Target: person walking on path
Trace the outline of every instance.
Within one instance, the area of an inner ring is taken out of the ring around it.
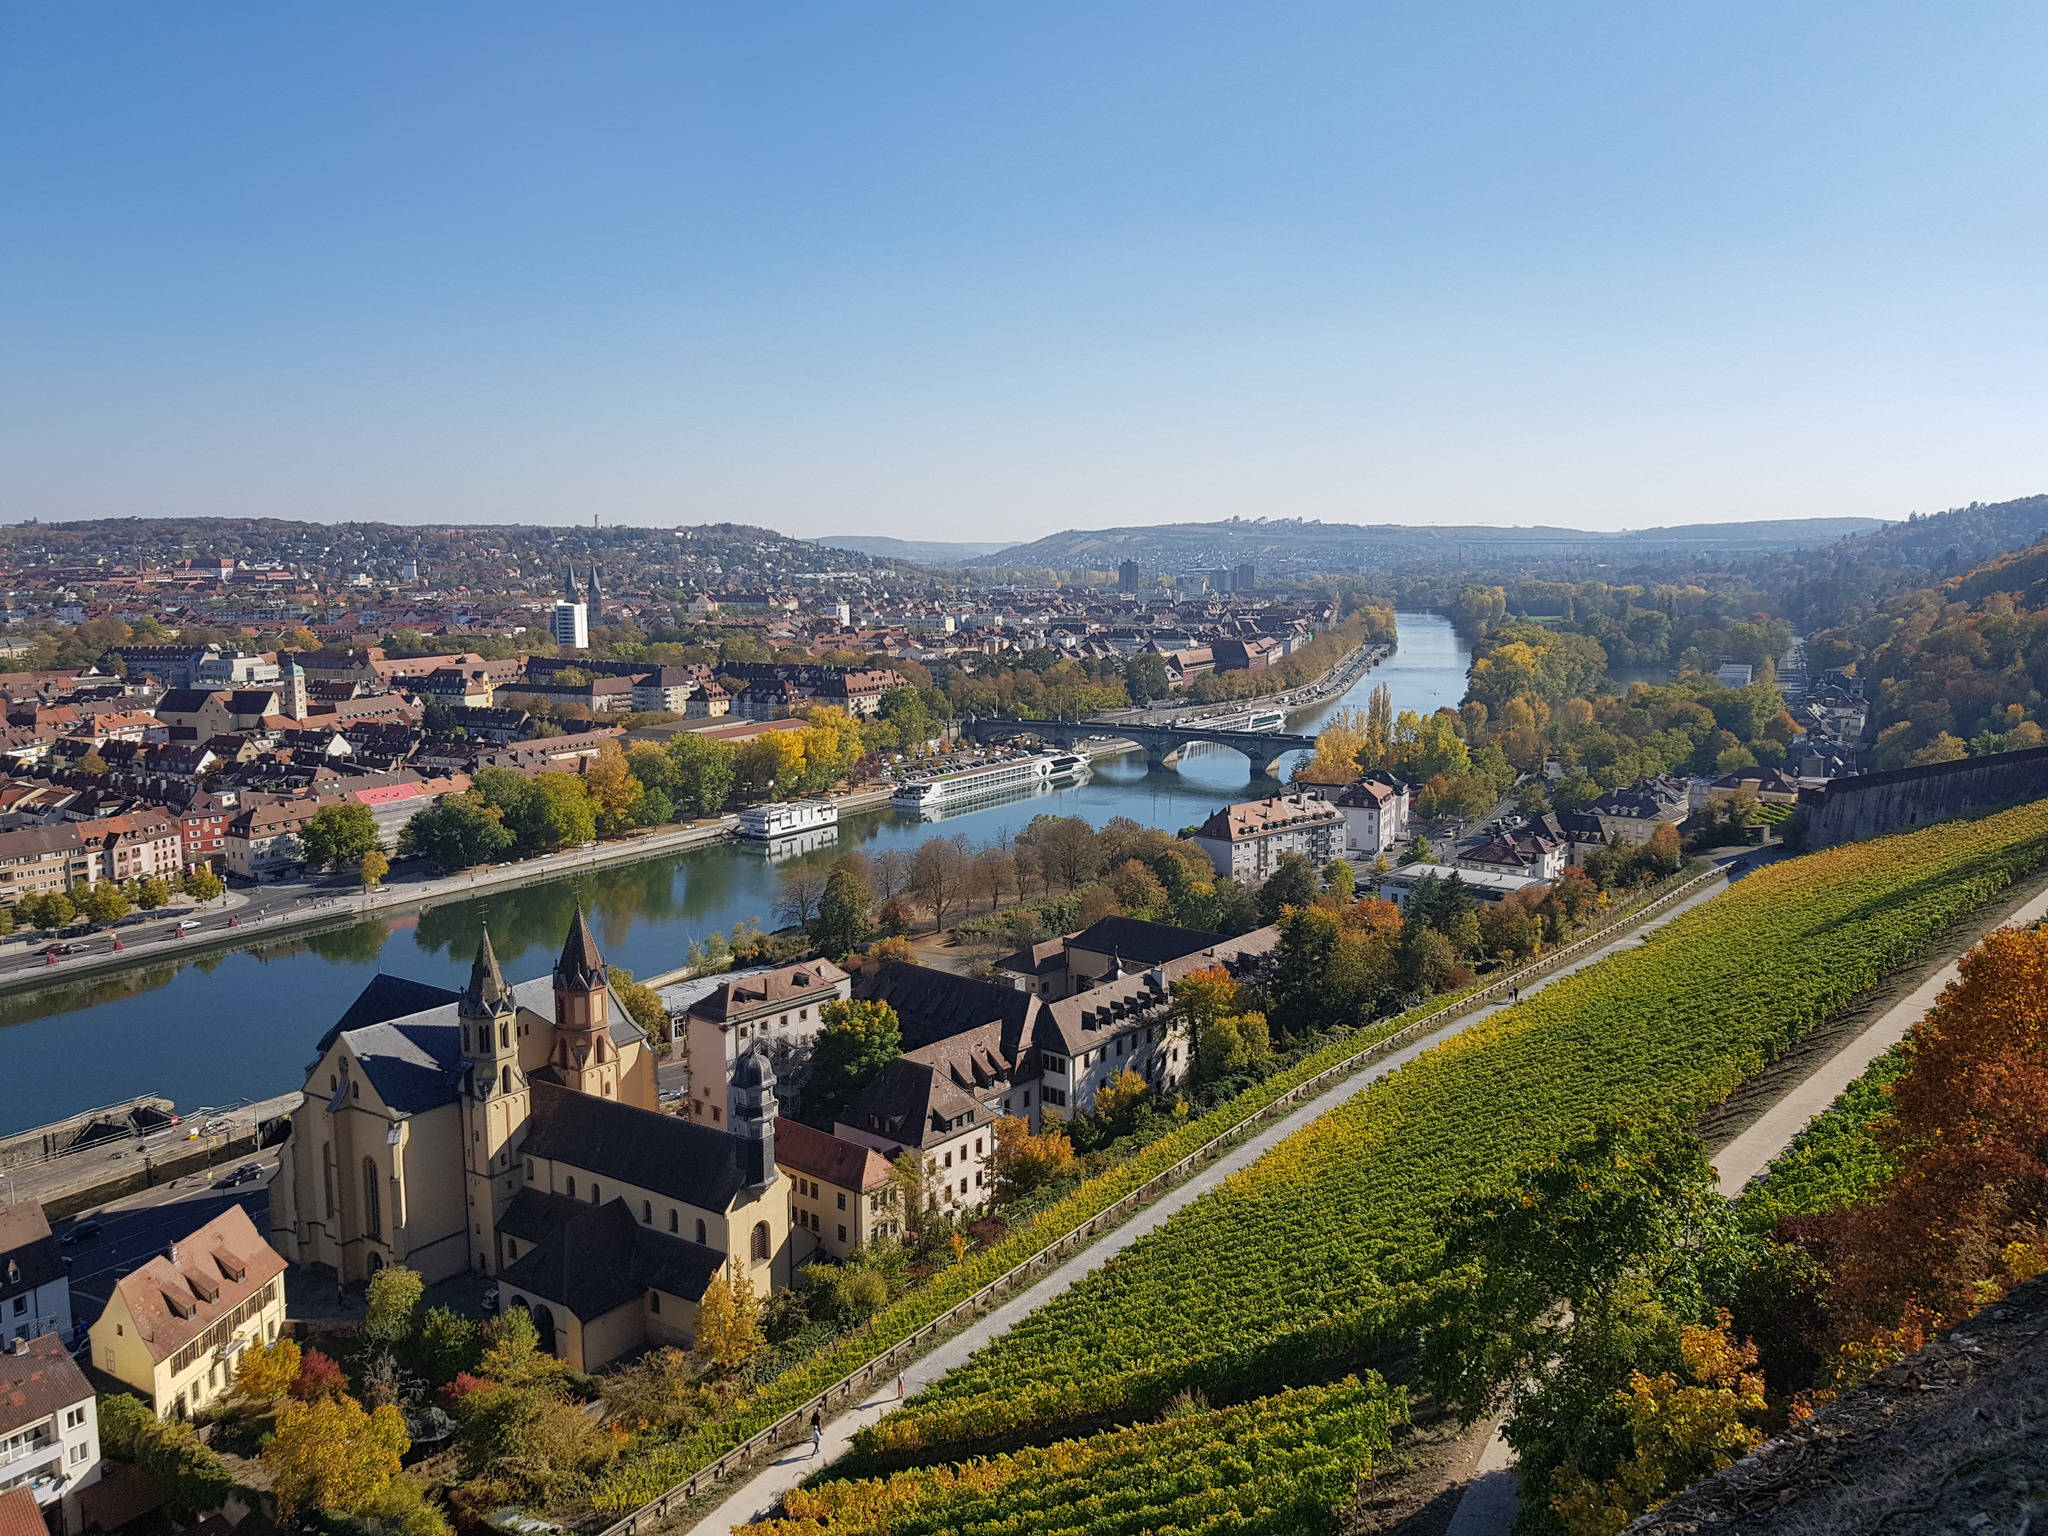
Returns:
[[[822,1419],[821,1410],[814,1409],[811,1419],[811,1430],[812,1454],[814,1458],[820,1454],[822,1443]]]
[[[897,1399],[900,1405],[905,1399],[905,1378],[900,1373],[896,1385],[896,1393]]]

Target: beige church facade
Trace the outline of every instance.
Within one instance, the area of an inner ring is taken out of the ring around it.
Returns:
[[[393,1263],[438,1281],[465,1269],[497,1277],[502,1305],[529,1307],[546,1346],[580,1369],[593,1369],[646,1342],[691,1343],[698,1302],[713,1276],[727,1266],[762,1296],[791,1282],[789,1190],[776,1170],[774,1078],[735,1077],[730,1125],[713,1129],[658,1110],[652,1047],[611,991],[599,949],[579,909],[552,975],[513,985],[504,980],[486,934],[462,992],[380,975],[321,1040],[272,1192],[274,1246],[289,1258],[356,1282]]]

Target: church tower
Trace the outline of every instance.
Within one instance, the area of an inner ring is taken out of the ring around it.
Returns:
[[[520,1068],[518,1009],[486,932],[481,938],[468,982],[456,1006],[465,1068],[465,1086],[461,1101],[469,1135],[464,1138],[472,1268],[494,1274],[500,1266],[495,1221],[518,1187],[516,1143],[526,1120],[530,1103],[527,1082]]]
[[[588,622],[593,625],[601,623],[603,618],[603,597],[598,566],[593,563],[587,585]]]
[[[767,1188],[777,1178],[774,1143],[778,1106],[775,1090],[776,1076],[766,1053],[757,1041],[736,1061],[728,1091],[728,1127],[739,1143],[737,1150],[745,1188],[758,1191]]]
[[[579,903],[562,952],[553,971],[554,1013],[554,1041],[549,1061],[563,1085],[574,1090],[617,1100],[619,1096],[619,1053],[611,1038],[608,1008],[607,969]]]

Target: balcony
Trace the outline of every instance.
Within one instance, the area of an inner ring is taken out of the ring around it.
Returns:
[[[52,1451],[60,1444],[59,1439],[53,1431],[47,1431],[27,1441],[0,1446],[0,1477],[4,1475],[18,1463]]]

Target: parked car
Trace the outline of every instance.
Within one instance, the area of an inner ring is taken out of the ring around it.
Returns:
[[[74,1224],[60,1239],[61,1245],[75,1245],[95,1241],[101,1234],[103,1229],[101,1223],[95,1220],[88,1219]]]

